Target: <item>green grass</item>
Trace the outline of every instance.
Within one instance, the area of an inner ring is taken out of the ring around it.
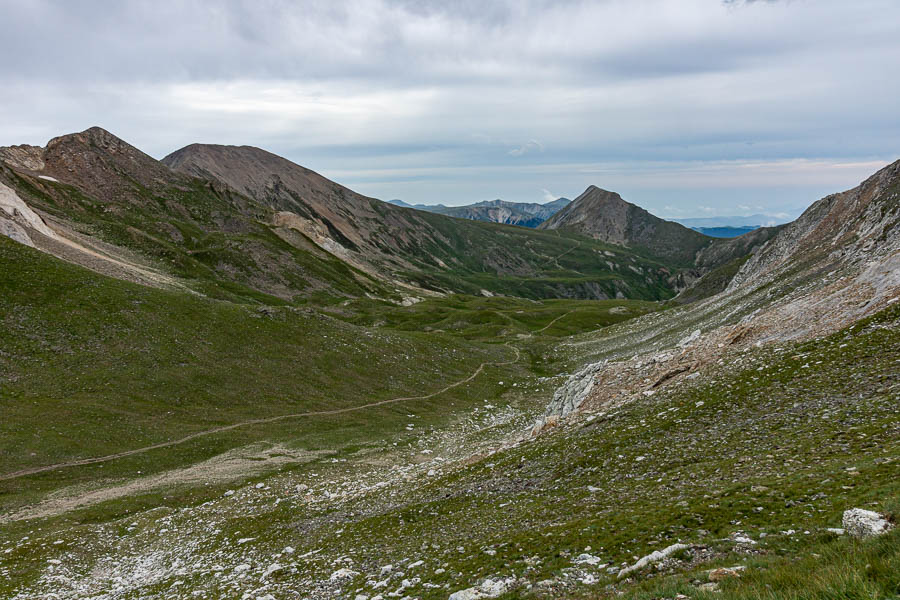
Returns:
[[[305,309],[271,308],[264,314],[254,306],[217,301],[183,293],[153,289],[103,277],[3,239],[0,243],[0,315],[0,375],[4,379],[0,399],[4,418],[0,424],[0,473],[144,446],[233,422],[289,413],[353,406],[398,396],[427,393],[470,374],[482,362],[502,362],[514,355],[508,347],[413,331],[369,330]],[[256,439],[299,439],[314,446],[321,430],[323,418],[314,426],[287,421],[203,439],[168,452],[35,477],[24,491],[16,481],[0,483],[0,502],[6,504],[54,486],[90,480],[98,474],[133,473],[136,467],[163,469],[190,463]],[[354,418],[332,420],[334,428],[352,437],[372,434]],[[490,379],[484,378],[448,397],[468,398],[468,394],[490,394]],[[403,419],[394,406],[379,411],[389,425]],[[438,414],[446,397],[438,397],[431,408]]]
[[[483,458],[474,464],[385,497],[369,495],[336,508],[289,505],[226,519],[225,536],[257,536],[260,553],[276,552],[300,523],[306,523],[300,552],[326,547],[330,556],[353,555],[357,568],[377,572],[378,565],[427,556],[432,567],[447,564],[444,574],[428,576],[428,581],[460,590],[487,576],[520,576],[534,582],[554,577],[563,583],[534,596],[588,598],[603,594],[606,584],[639,598],[659,597],[677,589],[703,598],[693,583],[702,569],[742,562],[750,571],[741,581],[723,584],[726,596],[779,598],[886,597],[896,593],[897,536],[860,544],[824,533],[822,528],[840,526],[841,512],[856,505],[889,512],[900,498],[900,481],[895,476],[900,453],[897,411],[900,309],[895,308],[828,338],[782,348],[756,350],[731,359],[707,384],[678,386],[593,421]],[[599,583],[591,586],[563,577],[586,546],[612,565],[624,565],[677,541],[706,545],[708,554],[661,572],[650,569],[634,576],[637,586],[600,571]],[[724,539],[736,531],[746,531],[757,543],[748,554]],[[421,598],[446,598],[446,589],[415,589]],[[311,574],[327,578],[330,564],[308,566]],[[352,586],[367,586],[361,577]]]

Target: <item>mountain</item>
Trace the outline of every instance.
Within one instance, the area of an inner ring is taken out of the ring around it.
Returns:
[[[774,229],[761,227],[749,235],[729,240],[711,238],[677,223],[664,220],[635,205],[625,201],[617,193],[590,186],[586,191],[548,220],[540,225],[540,229],[575,232],[609,243],[644,251],[686,267],[698,267],[697,276],[746,254],[773,235]]]
[[[745,234],[758,228],[758,226],[741,226],[737,227],[733,226],[718,226],[714,227],[690,227],[694,230],[707,236],[721,238],[730,238]]]
[[[747,216],[696,217],[692,218],[674,218],[670,220],[692,228],[740,227],[753,227],[774,226],[789,222],[789,219],[769,215],[756,214]]]
[[[274,211],[229,188],[175,171],[101,128],[95,127],[82,132],[53,138],[45,147],[16,147],[0,149],[0,181],[47,223],[56,235],[52,238],[35,231],[30,234],[37,248],[101,272],[166,286],[187,286],[210,297],[264,299],[269,302],[302,300],[317,295],[391,294],[390,287],[318,248],[315,244],[272,226]]]
[[[0,240],[0,549],[0,597],[21,600],[43,598],[322,598],[586,598],[604,594],[629,600],[683,596],[738,598],[894,598],[900,549],[897,409],[900,369],[900,161],[845,192],[822,199],[738,263],[728,288],[686,306],[656,302],[435,295],[407,307],[362,295],[289,304],[261,294],[212,297],[187,286],[142,284],[100,274],[3,236]],[[96,213],[88,209],[100,200],[42,170],[40,152],[1,170],[0,216],[37,240],[72,234],[60,224],[81,227],[79,241],[97,240],[109,222],[124,218],[140,240],[160,221],[205,225],[205,211],[259,211],[262,239],[274,212],[218,182],[157,172],[164,182],[215,187],[216,195],[194,193],[180,204],[189,214],[176,218],[166,208],[179,197],[164,187],[124,202],[114,193]],[[567,268],[589,270],[592,261],[645,270],[649,264],[630,249],[555,230],[539,231],[427,215],[448,234],[476,228],[534,248],[544,238],[560,238],[567,254],[550,257]],[[90,146],[71,146],[104,170],[126,197],[138,190],[124,178],[131,158],[116,162]],[[859,514],[879,528],[861,539]],[[172,241],[167,257],[188,251]]]
[[[462,219],[403,207],[364,196],[288,160],[255,147],[193,144],[164,157],[163,163],[178,172],[216,182],[276,211],[275,220],[303,233],[321,247],[362,270],[412,285],[438,291],[490,292],[537,297],[582,297],[609,298],[618,296],[656,298],[671,295],[678,287],[677,266],[656,255],[639,257],[631,270],[614,258],[632,254],[599,241],[590,241],[578,236],[567,236]],[[605,252],[610,260],[591,259]],[[533,211],[546,210],[542,205],[534,205]],[[493,202],[481,208],[495,210]]]
[[[747,260],[732,282],[730,288],[810,270],[815,277],[849,268],[857,269],[882,260],[896,260],[900,244],[900,160],[883,168],[853,189],[827,196],[811,205],[798,219],[783,227],[777,236]],[[876,283],[880,289],[887,284],[886,280]]]
[[[99,127],[52,139],[45,147],[19,146],[0,149],[0,183],[9,189],[7,206],[22,205],[50,229],[52,237],[30,226],[23,216],[4,220],[2,230],[56,256],[106,274],[146,284],[185,288],[212,297],[270,303],[284,302],[326,305],[368,296],[399,303],[409,296],[421,297],[440,293],[501,294],[535,298],[603,298],[628,297],[655,300],[669,298],[682,287],[678,264],[579,236],[465,220],[399,207],[364,196],[285,159],[253,147],[191,145],[159,161]]]
[[[535,228],[571,202],[564,197],[544,204],[508,202],[499,199],[488,201],[484,201],[469,205],[449,207],[442,204],[432,205],[425,205],[421,204],[411,205],[400,200],[391,200],[390,204],[466,219],[515,225]]]
[[[623,200],[619,194],[591,186],[571,203],[540,226],[541,229],[572,231],[613,244],[651,249],[654,254],[671,258],[684,263],[692,262],[697,252],[711,243],[710,238],[676,223],[658,218],[641,208]]]

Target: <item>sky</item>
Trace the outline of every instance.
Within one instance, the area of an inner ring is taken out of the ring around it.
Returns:
[[[762,213],[777,218],[793,218],[817,198],[852,187],[900,154],[900,5],[896,0],[821,0],[745,1],[697,0],[500,1],[478,0],[182,1],[0,0],[0,145],[45,143],[53,137],[99,125],[157,158],[193,142],[254,145],[284,156],[366,195],[415,203],[460,205],[492,198],[539,203],[561,196],[574,198],[590,184],[619,192],[624,198],[666,218]]]

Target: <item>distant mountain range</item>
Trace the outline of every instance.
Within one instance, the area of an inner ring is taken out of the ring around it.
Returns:
[[[706,227],[692,227],[690,228],[710,237],[725,238],[731,238],[736,237],[757,229],[759,226],[752,225],[754,226],[728,226]]]
[[[545,222],[538,228],[578,233],[608,243],[634,248],[642,248],[658,256],[682,265],[699,267],[723,264],[748,252],[754,247],[765,242],[776,232],[778,228],[755,228],[743,236],[710,244],[710,237],[676,222],[665,220],[655,216],[642,208],[626,201],[617,193],[601,189],[592,185],[576,199]]]
[[[561,198],[544,204],[511,202],[498,199],[461,206],[410,204],[400,200],[391,200],[389,203],[399,206],[441,214],[454,217],[479,221],[492,222],[535,228],[571,202],[568,198]]]
[[[727,216],[684,218],[675,218],[669,219],[691,228],[709,228],[732,227],[752,227],[773,226],[787,223],[791,219],[775,217],[770,215],[756,214],[747,216]]]

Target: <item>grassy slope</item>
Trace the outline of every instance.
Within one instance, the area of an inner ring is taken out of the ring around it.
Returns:
[[[235,421],[301,411],[351,406],[414,392],[435,390],[472,372],[481,361],[501,361],[512,356],[508,348],[413,332],[371,331],[315,313],[282,308],[267,316],[252,306],[227,303],[174,292],[151,289],[99,276],[3,239],[0,243],[0,376],[5,380],[0,393],[3,417],[0,428],[0,472],[109,453],[149,444]],[[283,423],[206,440],[160,458],[159,468],[193,462],[224,449],[298,424]],[[45,485],[68,483],[68,471],[43,476]],[[120,468],[116,465],[84,469],[78,480]],[[18,491],[15,481],[0,484],[6,498]]]
[[[268,211],[226,191],[217,190],[199,180],[184,179],[189,185],[152,191],[132,181],[129,188],[139,201],[113,203],[100,201],[85,194],[75,186],[35,179],[1,167],[3,177],[29,205],[76,224],[83,232],[118,246],[139,252],[165,271],[190,281],[203,294],[214,298],[279,304],[285,301],[329,303],[342,296],[357,296],[369,293],[387,296],[391,293],[385,286],[333,256],[318,250],[311,251],[293,246],[280,238],[262,222],[268,220]],[[305,246],[315,249],[314,244],[307,239]]]
[[[756,350],[732,357],[700,384],[683,384],[589,422],[486,457],[462,469],[392,494],[369,494],[336,508],[291,502],[256,505],[253,514],[233,513],[222,502],[210,510],[226,521],[222,534],[211,542],[210,555],[234,549],[218,544],[239,536],[255,537],[253,553],[264,560],[289,543],[300,553],[325,548],[328,557],[353,556],[355,570],[378,573],[379,565],[428,558],[419,575],[440,588],[411,587],[406,593],[424,598],[446,598],[449,591],[474,585],[484,576],[519,576],[533,582],[556,578],[551,587],[518,590],[506,597],[597,597],[618,589],[642,599],[680,592],[695,597],[712,597],[693,585],[712,566],[742,563],[750,569],[742,579],[723,583],[726,598],[886,598],[898,593],[898,534],[862,545],[827,533],[822,528],[839,526],[842,511],[855,505],[890,511],[900,497],[900,481],[895,477],[900,453],[897,408],[900,368],[900,306],[828,338],[780,348]],[[619,581],[605,570],[574,566],[573,558],[588,548],[605,562],[620,566],[677,541],[700,544],[704,547],[678,555],[683,562],[660,572],[650,569],[633,577],[641,584]],[[336,567],[327,559],[297,562],[298,576],[326,578]],[[219,589],[206,572],[186,576],[187,589]],[[726,539],[741,530],[758,542],[744,547]],[[377,594],[361,575],[346,587]],[[597,577],[599,584],[578,583],[586,573]]]
[[[413,244],[405,249],[404,256],[421,270],[402,273],[405,279],[427,288],[477,294],[484,288],[495,293],[536,299],[545,298],[600,298],[601,294],[614,299],[618,291],[630,299],[653,300],[665,299],[674,295],[667,281],[671,265],[654,257],[648,252],[607,244],[577,234],[541,230],[447,217],[416,210],[418,218],[426,221],[442,242],[433,241],[424,246]],[[434,257],[444,262],[443,267],[432,260],[421,257]]]
[[[365,299],[339,308],[338,319],[318,312],[285,306],[261,310],[255,305],[230,303],[177,292],[153,289],[107,278],[52,258],[3,238],[0,242],[0,376],[6,381],[0,390],[0,473],[130,450],[243,420],[364,404],[394,397],[428,393],[470,375],[481,362],[504,362],[515,355],[499,342],[512,340],[522,347],[545,347],[552,336],[590,326],[606,325],[657,307],[653,303],[546,301],[457,297],[429,300],[407,310]],[[8,508],[33,500],[49,490],[102,477],[128,477],[188,465],[256,440],[285,441],[308,448],[334,448],[375,439],[406,424],[402,405],[375,408],[365,414],[282,421],[218,434],[166,449],[102,464],[50,472],[0,483],[0,504]],[[485,376],[430,401],[414,403],[437,423],[450,417],[447,402],[462,401],[461,408],[495,394],[501,374],[523,366],[489,367]],[[520,336],[541,329],[541,334],[523,341]]]

